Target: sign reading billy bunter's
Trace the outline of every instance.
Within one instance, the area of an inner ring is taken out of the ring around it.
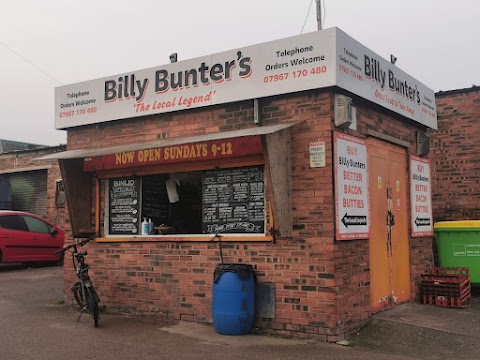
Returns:
[[[411,177],[410,181],[411,187],[411,215],[412,237],[429,236],[433,236],[433,222],[431,200],[431,186],[430,163],[429,159],[425,159],[412,155],[410,158],[410,173]]]
[[[367,149],[364,141],[360,139],[340,133],[334,132],[334,139],[335,188],[336,215],[336,240],[365,239],[369,238],[370,226],[370,218],[368,188],[368,182]]]
[[[322,88],[337,86],[428,127],[437,129],[435,95],[433,91],[337,28],[331,28],[296,36],[201,57],[59,87],[55,88],[55,128],[62,129],[110,121],[178,111]]]

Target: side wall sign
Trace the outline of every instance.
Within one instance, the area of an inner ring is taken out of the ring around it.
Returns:
[[[410,169],[411,199],[411,215],[412,237],[429,236],[433,236],[433,219],[432,212],[431,189],[431,182],[430,161],[426,159],[411,155],[410,158]]]
[[[364,46],[340,30],[336,34],[337,75],[336,80],[336,85],[361,97],[399,114],[414,120],[433,129],[437,129],[435,96],[432,90],[425,86],[408,74]]]
[[[370,235],[370,211],[369,207],[367,149],[365,142],[361,139],[356,138],[342,133],[334,132],[334,157],[335,179],[336,227],[336,240],[368,239]]]

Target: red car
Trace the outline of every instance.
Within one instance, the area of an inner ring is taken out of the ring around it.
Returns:
[[[24,212],[5,210],[0,210],[0,263],[40,262],[61,261],[61,254],[54,254],[54,252],[60,249],[64,246],[65,234],[63,230],[46,220],[36,215]]]

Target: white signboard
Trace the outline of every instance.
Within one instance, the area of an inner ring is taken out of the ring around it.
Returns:
[[[397,67],[370,50],[337,28],[336,39],[336,60],[337,72],[336,85],[390,110],[412,119],[433,129],[437,129],[435,95],[433,91]]]
[[[325,167],[326,165],[326,153],[325,142],[321,141],[317,142],[314,142],[310,143],[309,149],[310,159],[310,167],[312,168]]]
[[[311,89],[338,86],[432,128],[437,129],[434,92],[375,54],[337,28],[331,28],[289,38],[137,71],[55,88],[55,128],[61,129],[115,120],[190,109],[212,105],[302,91]]]
[[[335,49],[334,44],[335,28],[262,44],[133,72],[56,88],[55,100],[56,128],[63,129],[74,126],[175,111],[294,92],[310,89],[333,86],[335,82]]]
[[[336,240],[367,239],[370,235],[370,212],[369,207],[367,149],[364,140],[340,133],[334,132],[335,191],[336,213]]]
[[[411,215],[412,237],[429,236],[433,236],[433,219],[432,212],[431,189],[431,184],[430,161],[426,159],[410,155],[410,173],[411,177],[410,181],[411,187]]]

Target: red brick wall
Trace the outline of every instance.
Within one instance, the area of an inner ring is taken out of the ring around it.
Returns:
[[[436,94],[436,98],[438,117],[438,130],[431,135],[431,151],[433,160],[433,168],[432,177],[434,181],[432,186],[434,221],[480,219],[480,159],[479,155],[480,145],[479,139],[480,127],[480,87],[470,89],[458,90]]]
[[[349,334],[371,317],[370,294],[369,244],[366,239],[357,241],[339,241],[335,242],[336,261],[335,266],[335,271],[337,282],[337,309],[339,316],[339,331]],[[416,153],[416,132],[420,129],[425,131],[424,127],[395,115],[388,115],[377,106],[373,106],[364,100],[356,98],[353,102],[357,109],[357,131],[347,130],[350,135],[365,138],[367,131],[372,130],[408,143],[407,155]],[[410,261],[412,300],[418,299],[420,290],[421,274],[427,273],[432,266],[432,238],[415,238],[409,237],[410,249]],[[408,194],[408,203],[410,200],[410,194]],[[370,204],[371,208],[376,204]],[[407,157],[407,168],[409,162]]]
[[[57,208],[55,203],[56,199],[56,181],[62,178],[57,160],[49,161],[35,161],[34,159],[50,154],[55,151],[61,151],[64,149],[48,148],[50,149],[21,151],[9,153],[0,154],[0,168],[3,172],[16,171],[19,169],[25,169],[25,171],[41,166],[49,167],[47,171],[47,214],[46,218],[56,225],[63,229],[67,232],[66,237],[70,238],[70,225],[66,206],[63,208]]]
[[[292,129],[292,170],[293,238],[277,238],[271,243],[226,243],[223,247],[224,261],[248,263],[254,265],[259,281],[274,283],[276,288],[276,317],[272,319],[256,319],[255,327],[274,334],[332,341],[340,340],[349,332],[359,328],[371,315],[369,295],[369,253],[368,240],[335,242],[334,201],[332,161],[332,127],[333,95],[329,92],[310,91],[261,100],[263,124],[270,125],[287,122],[298,122]],[[89,257],[92,264],[92,275],[105,305],[111,310],[192,321],[211,322],[211,289],[215,265],[220,262],[218,244],[181,242],[176,243],[151,242],[147,243],[98,243],[89,245]],[[252,102],[246,101],[227,105],[118,121],[73,129],[68,132],[68,149],[100,147],[155,140],[167,136],[171,138],[254,127]],[[360,102],[358,131],[349,131],[353,135],[363,137],[368,128],[408,141],[415,138],[415,128],[401,120],[384,115]],[[431,239],[411,239],[412,285],[416,284],[422,271],[430,265],[425,261]],[[308,151],[310,142],[325,141],[327,167],[310,169]],[[66,277],[70,276],[71,269],[66,268]]]

